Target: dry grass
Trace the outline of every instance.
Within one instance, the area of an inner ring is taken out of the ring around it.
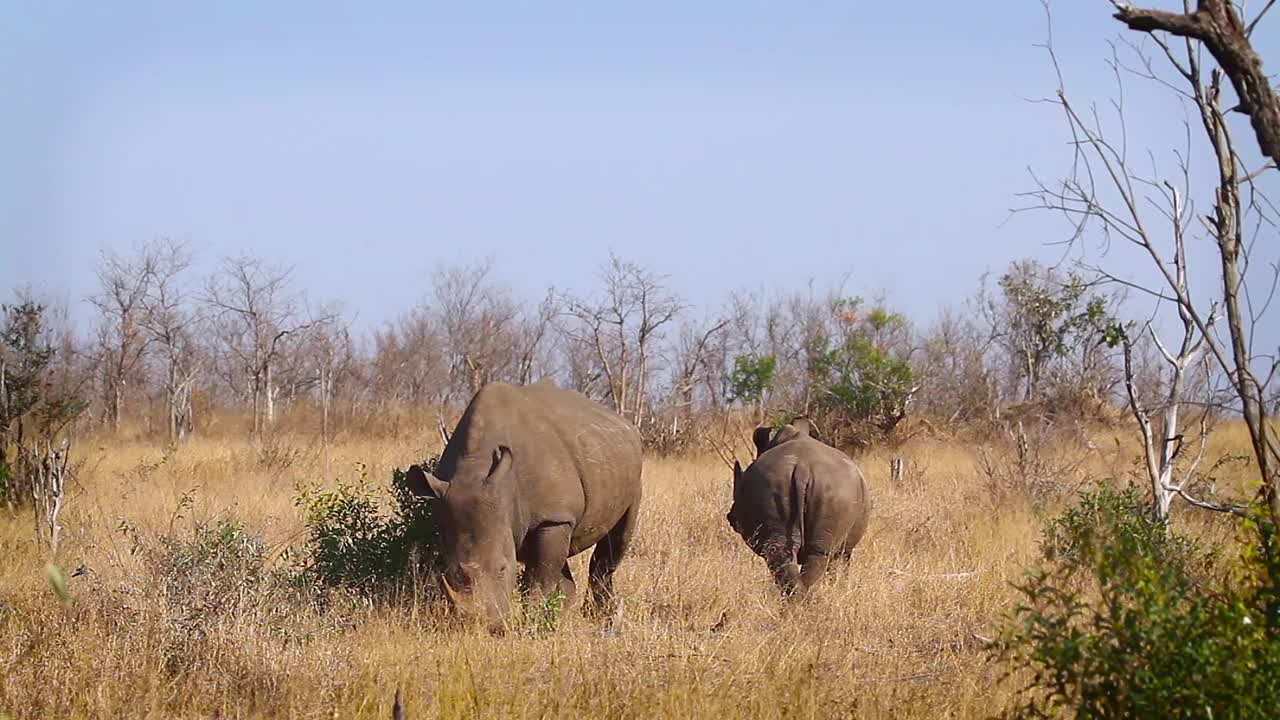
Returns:
[[[996,682],[1000,670],[985,663],[980,640],[1015,597],[1009,585],[1035,553],[1039,522],[1030,502],[1005,493],[997,506],[973,448],[922,440],[904,450],[911,471],[902,487],[888,487],[888,455],[861,458],[876,503],[872,524],[850,567],[838,569],[807,603],[787,609],[778,600],[764,567],[730,531],[723,520],[730,498],[730,473],[716,458],[650,459],[645,470],[647,499],[634,553],[618,572],[626,610],[619,634],[609,636],[571,611],[556,632],[527,631],[495,637],[450,627],[427,602],[373,606],[352,601],[321,610],[279,591],[244,591],[214,605],[173,601],[145,552],[133,553],[133,537],[182,536],[194,522],[233,516],[265,540],[272,567],[302,538],[302,515],[293,502],[295,480],[317,481],[324,474],[322,456],[309,438],[285,438],[265,448],[242,442],[196,440],[169,454],[151,443],[104,440],[80,445],[80,482],[68,504],[62,566],[88,571],[69,580],[72,606],[60,606],[42,576],[45,557],[31,539],[30,517],[0,518],[0,708],[19,717],[195,717],[388,718],[396,687],[403,689],[406,718],[463,717],[978,717],[997,711],[1005,693]],[[418,458],[434,439],[346,440],[330,453],[332,472],[350,475],[356,462],[367,462],[375,479]],[[1067,490],[1085,478],[1116,476],[1134,465],[1133,447],[1099,434],[1073,477],[1061,479]],[[1215,452],[1238,452],[1245,446],[1241,429],[1228,425],[1215,439]],[[575,576],[584,577],[586,555],[574,560]]]

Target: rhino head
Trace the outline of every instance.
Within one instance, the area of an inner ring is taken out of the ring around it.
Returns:
[[[777,446],[787,441],[801,437],[809,437],[818,438],[817,426],[806,417],[800,417],[777,429],[764,425],[757,427],[753,433],[752,439],[757,451],[757,457],[769,449]]]
[[[501,626],[511,611],[511,597],[516,584],[517,562],[513,523],[515,508],[515,476],[510,448],[499,445],[488,462],[461,462],[450,481],[441,480],[415,464],[409,468],[406,478],[411,490],[419,496],[434,498],[436,505],[435,515],[440,526],[445,571],[440,577],[442,588],[451,605],[467,616],[482,619],[495,629]]]
[[[726,515],[726,520],[732,529],[736,532],[741,532],[738,525],[736,512],[739,495],[739,491],[743,470],[739,462],[735,459],[733,467],[733,500],[729,511]]]
[[[756,428],[752,435],[752,440],[757,452],[757,458],[768,450],[791,440],[802,437],[818,437],[817,426],[806,417],[800,417],[779,428],[763,425]],[[738,526],[737,505],[740,484],[744,471],[736,459],[733,466],[734,500],[725,519],[733,530],[742,534],[742,529]]]

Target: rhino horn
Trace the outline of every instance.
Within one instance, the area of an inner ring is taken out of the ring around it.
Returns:
[[[408,487],[417,497],[426,497],[443,498],[449,487],[448,483],[437,478],[424,470],[421,466],[414,464],[406,472],[405,480]]]
[[[440,578],[442,588],[448,601],[455,607],[461,608],[463,602],[459,593],[453,589],[446,576],[442,574]]]

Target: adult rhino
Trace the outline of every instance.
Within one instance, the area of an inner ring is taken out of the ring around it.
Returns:
[[[733,502],[725,519],[755,553],[764,559],[785,597],[803,595],[821,579],[832,556],[847,559],[865,532],[871,505],[863,474],[848,456],[814,437],[814,429],[808,420],[802,418],[775,430],[762,425],[752,434],[758,455],[745,471],[735,460]]]
[[[495,629],[508,617],[519,563],[525,566],[519,579],[522,587],[544,597],[560,589],[570,601],[576,592],[567,559],[595,545],[589,572],[590,603],[583,603],[587,610],[607,610],[613,601],[612,578],[634,534],[641,497],[642,448],[638,430],[620,416],[583,395],[545,382],[520,387],[496,382],[483,386],[470,401],[440,458],[434,476],[415,464],[406,473],[410,488],[419,495],[436,498],[446,567],[440,581],[452,605],[468,615],[484,617]]]

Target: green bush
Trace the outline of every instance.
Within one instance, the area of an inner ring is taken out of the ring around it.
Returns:
[[[297,504],[305,508],[308,536],[300,574],[301,578],[325,588],[344,588],[365,592],[372,592],[391,589],[412,572],[432,572],[439,558],[440,540],[430,501],[415,496],[405,481],[406,470],[393,469],[390,490],[369,487],[367,469],[361,465],[356,483],[340,482],[335,490],[303,489],[296,499]],[[422,464],[428,472],[433,472],[438,458],[432,458]],[[388,503],[392,506],[390,515],[382,510]]]
[[[261,538],[234,519],[219,519],[211,523],[195,523],[188,537],[161,536],[141,551],[167,605],[187,616],[215,616],[238,607],[261,588],[265,578],[266,547]]]
[[[112,623],[135,623],[148,629],[147,647],[154,649],[170,677],[180,677],[196,669],[207,668],[211,658],[225,655],[228,628],[243,623],[252,624],[256,634],[286,643],[296,642],[298,599],[290,583],[294,576],[285,569],[273,568],[268,547],[261,534],[234,517],[190,518],[184,514],[194,505],[194,491],[182,496],[167,529],[140,529],[122,519],[117,529],[131,542],[130,553],[142,566],[133,571],[99,576],[87,567],[84,580],[75,580],[81,569],[62,580],[61,592],[54,577],[49,578],[65,604],[69,601],[66,581],[88,583],[88,587],[74,595],[75,604],[89,607]],[[129,565],[117,565],[117,570],[131,569]]]
[[[87,575],[94,588],[81,594],[78,601],[100,603],[99,607],[145,613],[149,607],[161,612],[162,623],[152,641],[163,650],[166,666],[177,673],[199,661],[201,645],[221,622],[252,612],[264,628],[275,627],[267,616],[284,617],[289,611],[279,603],[266,601],[276,584],[268,567],[266,545],[261,536],[232,517],[184,520],[184,514],[193,504],[194,493],[183,495],[166,531],[140,530],[123,519],[117,529],[131,542],[130,554],[140,560],[141,570],[122,574],[119,581],[93,580],[94,574]],[[55,592],[59,592],[55,578],[50,576]],[[67,603],[65,586],[60,593]]]
[[[733,369],[730,375],[726,399],[731,402],[738,401],[753,405],[761,404],[766,393],[773,383],[777,363],[774,355],[759,356],[751,354],[735,356]]]
[[[48,316],[43,305],[28,300],[14,305],[0,304],[0,440],[0,503],[12,509],[30,504],[33,497],[31,480],[32,470],[22,456],[33,448],[32,441],[53,439],[88,407],[79,385],[58,376],[58,370],[64,370],[68,358],[50,342]]]
[[[1019,587],[1023,600],[1008,618],[991,651],[1012,673],[1023,671],[1030,682],[1019,691],[1016,715],[1046,717],[1068,708],[1081,718],[1123,717],[1142,718],[1274,718],[1280,693],[1280,553],[1274,527],[1256,511],[1242,525],[1241,553],[1233,559],[1206,550],[1191,540],[1173,533],[1149,517],[1148,504],[1136,488],[1085,493],[1079,506],[1050,522],[1044,532],[1042,562]]]

